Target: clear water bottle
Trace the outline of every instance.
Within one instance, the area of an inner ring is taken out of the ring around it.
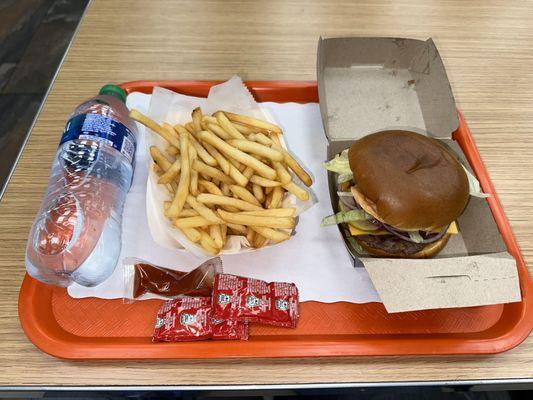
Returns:
[[[55,158],[47,191],[30,232],[26,253],[26,269],[31,276],[43,282],[60,286],[67,286],[73,282],[86,286],[96,286],[111,275],[117,264],[121,246],[121,225],[124,200],[132,181],[137,132],[136,124],[128,116],[129,112],[125,105],[126,93],[117,85],[104,85],[97,96],[77,107],[67,123]]]

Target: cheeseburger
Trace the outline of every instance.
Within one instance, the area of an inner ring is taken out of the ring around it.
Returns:
[[[456,219],[461,215],[469,199],[469,180],[462,165],[450,151],[437,140],[409,131],[391,130],[371,134],[358,140],[348,149],[324,165],[328,170],[338,173],[339,213],[324,218],[322,225],[342,224],[348,241],[357,252],[380,257],[407,258],[431,258],[443,249],[452,234],[457,234]]]

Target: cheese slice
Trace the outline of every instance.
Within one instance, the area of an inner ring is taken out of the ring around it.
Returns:
[[[379,230],[369,231],[360,229],[351,224],[349,224],[349,228],[350,234],[353,236],[364,235],[385,235],[390,234],[388,231],[384,230]],[[446,233],[449,234],[458,234],[458,228],[456,223],[455,221],[450,224],[450,225]],[[433,231],[438,234],[438,229],[437,231]]]

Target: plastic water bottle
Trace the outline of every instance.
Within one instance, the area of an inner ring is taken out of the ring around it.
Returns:
[[[43,282],[60,286],[67,286],[73,282],[86,286],[96,286],[111,275],[117,264],[121,246],[121,224],[124,201],[132,181],[137,132],[136,124],[128,117],[129,112],[125,105],[126,93],[117,85],[104,85],[97,96],[77,107],[67,123],[55,158],[47,191],[30,232],[26,253],[26,269],[31,276]]]

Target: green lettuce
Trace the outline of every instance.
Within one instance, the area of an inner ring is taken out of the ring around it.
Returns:
[[[347,236],[346,239],[350,247],[357,253],[361,255],[365,255],[366,253],[362,247],[353,236]]]
[[[353,175],[351,171],[350,173],[344,174],[339,174],[337,178],[337,183],[339,184],[343,184],[341,183],[347,182],[353,179]]]
[[[324,163],[323,166],[328,170],[337,173],[341,175],[350,175],[351,178],[352,172],[349,163],[348,153],[348,149],[344,150],[344,151],[337,155],[331,160]]]
[[[463,165],[462,165],[465,172],[467,176],[469,184],[469,191],[471,196],[483,198],[491,197],[491,195],[483,192],[479,183],[479,182],[473,174]]]
[[[409,234],[410,239],[414,242],[416,243],[420,243],[424,240],[418,231],[410,231]]]
[[[359,210],[341,211],[332,215],[323,218],[322,223],[321,221],[321,226],[326,226],[357,221],[368,220],[374,218],[363,210]]]

